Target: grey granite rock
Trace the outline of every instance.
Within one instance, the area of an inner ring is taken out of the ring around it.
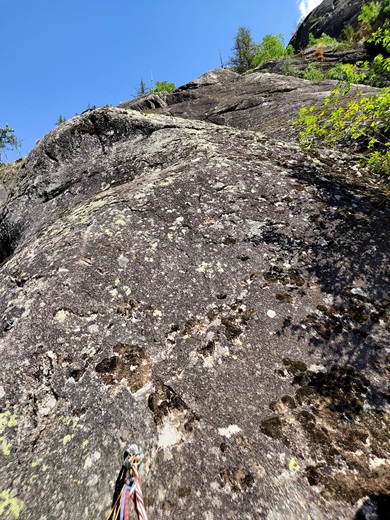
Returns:
[[[241,77],[227,71],[212,73],[161,99],[170,108],[172,96],[186,96],[194,102],[181,109],[179,97],[175,110],[188,119],[122,108],[99,108],[74,117],[45,136],[19,168],[17,180],[0,211],[0,346],[1,360],[0,383],[0,509],[4,518],[73,520],[106,517],[126,444],[136,442],[147,454],[141,469],[149,518],[260,519],[305,518],[352,519],[366,496],[385,493],[388,482],[388,419],[386,404],[389,291],[386,199],[379,196],[374,180],[362,181],[362,173],[351,155],[325,150],[302,152],[295,144],[282,139],[287,118],[281,122],[278,139],[255,130],[268,124],[252,107],[272,105],[275,113],[283,114],[276,100],[288,95],[292,107],[306,99],[305,82],[259,73]],[[216,113],[235,128],[187,118],[212,120]],[[312,85],[311,97],[321,97],[330,84]],[[208,101],[197,102],[196,91],[208,88]],[[278,136],[275,118],[270,120],[270,135]]]

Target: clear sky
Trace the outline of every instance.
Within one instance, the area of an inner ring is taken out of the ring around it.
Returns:
[[[0,127],[8,123],[23,142],[19,153],[7,152],[7,159],[12,160],[25,155],[34,147],[36,141],[53,128],[60,114],[69,119],[89,106],[116,105],[135,96],[141,79],[150,87],[152,73],[153,80],[174,82],[177,87],[220,65],[220,52],[224,63],[228,61],[238,27],[243,26],[250,28],[255,41],[259,43],[265,34],[282,34],[287,44],[297,26],[298,20],[319,4],[322,0],[198,0],[193,3],[182,0],[150,0],[145,2],[128,0],[0,0],[0,33],[3,52],[0,64]]]

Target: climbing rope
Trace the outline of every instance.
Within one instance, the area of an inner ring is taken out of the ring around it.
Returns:
[[[143,460],[143,454],[139,453],[137,445],[130,445],[125,452],[125,460],[117,480],[112,509],[105,520],[130,520],[130,500],[132,501],[136,515],[138,520],[147,520],[147,516],[144,504],[142,492],[142,481],[138,469]]]

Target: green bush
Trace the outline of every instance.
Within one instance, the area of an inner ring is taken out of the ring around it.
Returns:
[[[176,88],[174,83],[168,83],[167,81],[163,81],[161,82],[156,82],[155,88],[152,89],[148,92],[151,93],[162,92],[166,92],[170,93],[174,91],[175,89]]]
[[[299,118],[294,124],[300,124],[303,128],[300,137],[300,142],[303,147],[310,147],[324,143],[332,146],[341,145],[352,145],[360,155],[361,164],[390,181],[390,88],[386,88],[374,95],[368,96],[359,96],[355,99],[347,102],[344,97],[349,89],[342,85],[334,89],[321,107],[301,108]]]
[[[253,60],[253,66],[257,66],[267,61],[289,55],[293,54],[294,51],[291,45],[286,48],[285,47],[283,36],[280,34],[278,35],[268,34],[263,37],[262,42],[258,46],[258,51],[256,55]]]
[[[287,56],[294,54],[294,49],[291,45],[285,46],[283,36],[270,34],[265,35],[259,44],[255,43],[248,28],[243,27],[239,27],[235,39],[235,44],[232,50],[234,53],[229,60],[230,64],[236,72],[241,73],[245,72],[269,60]]]
[[[293,67],[291,58],[290,56],[286,56],[283,60],[280,71],[281,74],[287,76],[293,76],[297,77],[300,75],[298,71]]]
[[[329,70],[326,76],[329,79],[337,80],[341,82],[354,83],[358,83],[366,78],[366,73],[353,64],[344,64],[338,63],[335,67]]]
[[[313,33],[309,33],[309,38],[308,47],[317,46],[318,47],[330,46],[337,47],[339,44],[337,40],[324,33],[318,38],[314,37]]]
[[[347,24],[343,29],[340,36],[340,40],[348,44],[348,45],[352,45],[357,41],[358,41],[359,37],[358,33],[355,31],[351,24]]]
[[[386,182],[390,183],[390,89],[389,85],[390,73],[390,0],[382,0],[382,2],[372,2],[363,6],[359,19],[361,25],[360,34],[365,36],[377,49],[377,54],[371,63],[367,62],[354,65],[338,65],[328,73],[327,77],[339,80],[339,84],[325,100],[321,106],[303,107],[300,112],[299,119],[294,123],[301,126],[300,141],[302,146],[315,146],[319,144],[350,146],[358,153],[363,166],[382,177]],[[351,100],[346,100],[345,95],[351,90],[351,83],[358,83],[363,80],[379,86],[386,85],[378,93],[364,96],[360,93]],[[344,34],[352,38],[352,32],[348,28]],[[319,43],[311,34],[311,43]]]
[[[311,64],[308,65],[304,71],[303,78],[312,81],[318,82],[323,80],[324,76],[321,70],[315,65],[311,63]]]

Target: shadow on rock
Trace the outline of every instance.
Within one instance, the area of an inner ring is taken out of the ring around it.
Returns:
[[[306,256],[307,289],[319,287],[324,297],[324,304],[317,304],[300,324],[287,323],[286,327],[296,332],[304,330],[311,334],[310,342],[318,353],[321,348],[325,356],[334,360],[340,359],[360,369],[365,367],[378,368],[378,363],[385,364],[383,347],[389,332],[390,290],[390,275],[388,266],[389,248],[388,238],[389,220],[388,200],[384,194],[370,187],[370,179],[346,179],[344,173],[340,181],[332,172],[329,178],[319,175],[316,170],[295,166],[292,171],[300,187],[318,201],[318,212],[309,216],[312,226],[312,237],[300,249]]]
[[[390,495],[379,495],[377,496],[371,496],[367,499],[359,510],[353,520],[384,520],[389,518],[390,504]]]

